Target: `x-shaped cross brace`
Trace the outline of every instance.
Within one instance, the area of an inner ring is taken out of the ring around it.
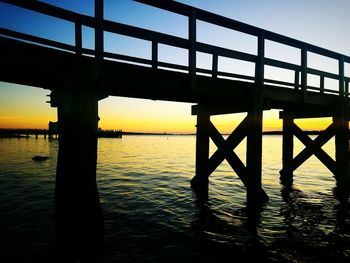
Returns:
[[[248,117],[246,117],[229,136],[226,140],[225,140],[220,133],[210,121],[209,124],[209,136],[217,147],[218,148],[208,161],[208,176],[226,159],[232,168],[236,173],[239,177],[245,186],[247,186],[247,168],[233,150],[234,150],[247,135],[247,131]]]
[[[290,128],[293,133],[306,147],[294,158],[281,170],[281,173],[288,172],[292,172],[295,170],[309,158],[313,155],[315,155],[331,172],[335,174],[336,164],[334,160],[322,149],[322,146],[328,142],[335,134],[334,127],[334,123],[328,126],[325,130],[320,133],[318,137],[313,140],[294,123],[292,123]]]

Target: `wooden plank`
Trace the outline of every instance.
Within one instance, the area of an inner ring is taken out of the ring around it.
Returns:
[[[291,117],[294,119],[313,118],[333,117],[333,113],[334,113],[332,109],[326,108],[304,107],[300,105],[296,106],[301,108],[297,109],[288,109],[288,112],[282,111],[279,112],[279,118],[282,119]]]
[[[273,66],[274,67],[287,69],[295,71],[300,71],[301,67],[298,65],[277,60],[276,60],[269,58],[265,58],[265,65]]]
[[[5,3],[6,3],[20,7],[37,12],[50,16],[54,17],[73,22],[83,22],[82,18],[84,15],[55,6],[39,1],[33,0],[25,0],[27,1],[19,0],[0,0]]]
[[[115,22],[104,20],[103,23],[104,27],[104,31],[115,33],[127,36],[150,41],[154,41],[162,44],[169,45],[181,48],[188,49],[190,45],[188,39],[183,39],[185,38],[178,37],[171,35],[137,27]]]
[[[311,68],[307,68],[307,73],[315,75],[322,76],[328,78],[339,80],[339,75],[323,71]]]
[[[342,55],[342,54],[336,52],[323,48],[319,47],[314,45],[308,44],[308,51],[324,56],[338,60],[343,56],[345,57],[343,58],[349,61],[350,57]]]
[[[264,82],[267,84],[274,84],[286,86],[295,87],[295,83],[293,83],[282,81],[269,79],[265,79]]]
[[[104,52],[103,54],[104,58],[107,58],[119,60],[129,62],[138,63],[147,65],[151,65],[152,63],[152,61],[151,60],[135,57],[125,55],[117,54],[109,52]],[[85,51],[84,49],[83,51]]]
[[[31,42],[37,43],[43,45],[60,49],[68,51],[74,52],[77,50],[74,46],[67,44],[47,39],[30,35],[27,34],[14,31],[5,29],[6,28],[0,28],[0,34],[8,36],[14,38],[16,38]]]
[[[232,73],[227,72],[217,71],[217,77],[223,77],[239,79],[253,81],[255,80],[255,77],[251,76],[244,75]],[[213,71],[211,70],[199,68],[196,69],[197,73],[202,73],[210,75],[214,74],[213,73]]]
[[[210,54],[215,54],[219,56],[235,59],[247,61],[252,62],[256,62],[257,58],[257,56],[246,53],[233,50],[225,48],[219,47],[199,42],[196,45],[196,47],[197,51]]]

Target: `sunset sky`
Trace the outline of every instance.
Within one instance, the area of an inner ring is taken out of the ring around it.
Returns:
[[[234,1],[230,0],[184,0],[178,1],[190,5],[265,29],[291,37],[350,56],[350,36],[349,32],[350,20],[350,0],[295,0],[291,1],[263,0]],[[195,131],[195,117],[191,115],[191,104],[144,100],[115,97],[109,97],[99,102],[100,127],[104,129],[122,129],[126,131],[191,133]],[[39,88],[27,87],[0,82],[0,128],[46,128],[48,121],[56,121],[56,109],[47,104],[49,91]],[[105,0],[105,19],[120,22],[182,37],[187,39],[187,18],[129,0]],[[0,26],[6,28],[55,40],[74,45],[74,28],[73,24],[54,19],[2,3],[0,3]],[[249,53],[256,54],[256,40],[249,36],[235,32],[229,32],[202,22],[198,22],[197,35],[198,41],[209,43]],[[149,42],[132,39],[105,33],[105,50],[149,59],[151,54],[151,46]],[[300,65],[299,51],[279,45],[266,42],[266,56]],[[93,15],[93,0],[45,0],[45,2],[88,15]],[[183,51],[160,45],[158,58],[162,61],[187,65],[187,54]],[[252,75],[254,69],[252,65],[219,59],[219,70]],[[337,73],[338,67],[336,61],[323,58],[309,54],[308,59],[311,67]],[[215,117],[214,121],[223,132],[229,132],[243,115],[239,114],[235,116],[225,116]],[[264,130],[279,130],[281,124],[278,120],[278,110],[264,112]],[[266,67],[266,77],[285,80],[290,80],[291,76],[290,72],[279,72]],[[328,120],[303,120],[303,127],[310,129],[323,129]],[[93,30],[83,27],[83,47],[93,48]],[[210,68],[211,58],[200,54],[197,58],[198,67]],[[337,83],[329,81],[325,84],[329,88],[337,88]],[[350,64],[345,64],[345,74],[350,77]],[[310,78],[307,83],[318,85],[317,80]]]

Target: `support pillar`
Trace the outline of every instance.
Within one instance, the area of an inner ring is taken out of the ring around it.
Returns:
[[[203,190],[208,189],[208,183],[209,175],[226,159],[243,183],[247,190],[247,203],[252,204],[261,204],[268,201],[268,197],[262,188],[262,130],[263,107],[249,107],[248,115],[234,130],[225,140],[210,120],[210,116],[216,114],[222,114],[236,112],[242,108],[239,106],[229,108],[215,105],[207,106],[192,106],[192,113],[197,115],[196,154],[196,174],[191,181],[191,186],[196,190]],[[247,137],[247,160],[245,165],[233,150]],[[209,157],[209,148],[210,138],[218,149]]]
[[[262,188],[262,126],[263,112],[262,107],[256,106],[248,112],[247,148],[246,162],[247,172],[247,204],[255,204],[264,203],[269,200],[268,196]]]
[[[262,128],[264,104],[264,83],[265,37],[263,31],[258,37],[258,55],[255,67],[255,82],[254,93],[251,106],[248,112],[247,147],[246,163],[247,171],[247,204],[259,204],[267,202],[269,199],[262,187]]]
[[[335,176],[337,185],[337,189],[341,192],[345,192],[349,195],[350,189],[350,155],[349,146],[350,148],[349,141],[349,127],[348,114],[346,111],[346,107],[342,107],[333,118],[335,133],[335,156],[336,160],[335,165]]]
[[[196,129],[197,127],[196,136],[196,173],[195,177],[191,181],[191,186],[194,188],[208,188],[208,182],[209,172],[208,168],[209,152],[209,145],[210,141],[209,136],[210,118],[209,114],[202,113],[197,115],[197,122]]]
[[[103,222],[96,181],[97,141],[98,117],[98,101],[95,91],[94,86],[86,81],[85,83],[69,83],[59,95],[58,112],[59,145],[56,176],[55,199],[55,210],[58,233],[65,247],[78,259],[80,259],[96,249],[96,245],[102,241],[103,237]]]
[[[294,143],[293,140],[294,135],[293,134],[293,127],[294,121],[293,117],[288,115],[289,114],[284,114],[283,120],[282,143],[282,157],[283,169],[282,169],[280,178],[282,185],[286,186],[290,186],[293,182],[293,170],[288,167],[292,162],[293,160]]]

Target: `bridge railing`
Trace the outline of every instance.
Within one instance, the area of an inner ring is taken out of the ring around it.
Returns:
[[[135,1],[188,17],[188,38],[183,38],[103,19],[103,0],[95,0],[95,17],[87,16],[34,0],[0,0],[3,2],[74,23],[75,45],[71,45],[60,42],[2,28],[0,28],[1,35],[71,52],[80,55],[91,55],[99,59],[113,59],[124,62],[141,64],[155,68],[165,68],[171,70],[179,70],[188,72],[194,80],[197,74],[205,74],[217,78],[231,78],[246,81],[255,82],[292,88],[304,94],[308,91],[322,93],[334,94],[344,97],[349,97],[349,87],[350,77],[346,76],[344,72],[345,63],[350,63],[350,57],[291,38],[265,30],[240,22],[180,3],[169,0],[156,1],[148,0],[135,0]],[[204,21],[204,22],[257,37],[257,55],[250,54],[197,41],[197,21]],[[144,40],[151,42],[151,59],[147,59],[103,51],[104,31]],[[293,47],[300,51],[300,65],[265,57],[265,46],[266,40]],[[255,63],[255,76],[246,75],[219,71],[219,57],[235,59]],[[158,50],[160,44],[176,47],[188,50],[188,66],[159,61]],[[309,52],[338,61],[338,74],[309,67],[308,58]],[[275,80],[265,78],[264,70],[265,66],[294,71],[294,82]],[[95,29],[95,50],[84,48],[82,44],[82,30],[83,26]],[[211,69],[205,69],[197,67],[197,52],[205,53],[212,56],[212,62]],[[337,90],[325,88],[325,79],[331,79],[339,81],[339,86]],[[319,86],[308,85],[308,75],[316,75],[319,79]]]

